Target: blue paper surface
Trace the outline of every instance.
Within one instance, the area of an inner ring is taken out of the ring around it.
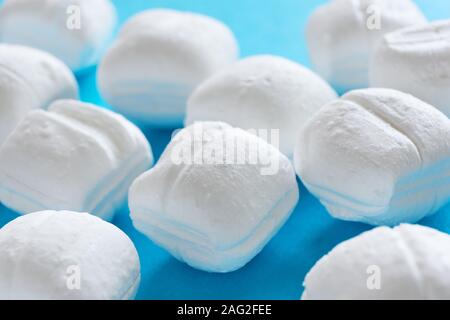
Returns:
[[[142,269],[142,280],[137,299],[299,299],[303,290],[302,283],[306,274],[315,262],[339,243],[371,228],[365,225],[340,221],[331,218],[320,203],[300,185],[301,189],[300,201],[291,218],[279,233],[256,258],[241,270],[228,274],[211,274],[195,270],[176,260],[134,229],[130,221],[126,204],[113,222],[129,235],[139,251]],[[277,54],[297,61],[308,66],[309,62],[303,33],[307,18],[315,7],[327,1],[281,0],[114,0],[122,23],[133,14],[148,8],[171,8],[202,13],[218,18],[230,26],[239,40],[243,57],[256,54]],[[106,106],[96,91],[95,68],[78,77],[82,100]],[[449,0],[421,0],[417,2],[429,19],[449,19],[450,5]],[[143,128],[152,146],[157,158],[169,141],[171,132]],[[419,223],[450,233],[450,205],[434,216]],[[18,216],[0,205],[0,227]]]

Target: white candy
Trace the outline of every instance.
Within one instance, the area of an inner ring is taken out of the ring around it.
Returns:
[[[437,211],[450,200],[450,119],[433,107],[412,96],[394,90],[382,89],[368,89],[349,92],[339,100],[324,106],[305,127],[299,139],[295,155],[295,164],[297,172],[309,190],[318,197],[332,215],[345,220],[358,221],[376,225],[393,225],[403,222],[414,222]]]
[[[107,299],[118,300],[133,299],[139,286],[140,278],[140,266],[138,254],[131,240],[117,227],[87,213],[46,211],[34,213],[18,218],[4,227],[0,231],[0,299],[30,299],[34,300],[75,299]]]
[[[409,0],[334,0],[322,6],[313,13],[309,20],[306,33],[308,46],[313,64],[319,73],[339,91],[345,91],[357,88],[364,88],[368,86],[368,73],[370,56],[374,48],[383,35],[398,29],[426,22],[426,19],[414,3]]]
[[[386,35],[375,51],[371,62],[370,75],[370,84],[374,87],[382,87],[398,89],[412,94],[436,107],[450,117],[450,20],[434,22],[426,25],[408,28]]]
[[[11,209],[23,214],[48,209],[90,212],[107,220],[111,219],[115,211],[125,200],[130,184],[136,177],[149,168],[153,160],[149,144],[139,129],[121,116],[103,109],[76,101],[60,100],[51,105],[48,112],[41,110],[30,112],[5,142],[0,151],[0,200]]]
[[[280,150],[289,157],[292,156],[295,143],[301,128],[307,120],[325,104],[337,98],[336,94],[332,88],[318,76],[309,70],[298,64],[280,57],[270,56],[258,56],[245,59],[211,77],[198,87],[189,100],[188,105],[186,124],[207,120],[222,121],[234,126],[246,129],[280,129]]]
[[[243,266],[259,253],[266,244],[283,225],[290,215],[298,201],[299,193],[294,171],[289,160],[275,148],[255,135],[219,122],[200,122],[181,131],[170,144],[155,167],[137,179],[130,188],[129,203],[131,214],[135,227],[167,250],[177,258],[198,269],[213,272],[228,272],[236,270]],[[228,161],[235,156],[247,159],[251,157],[253,146],[266,156],[252,163],[248,160],[244,162]],[[233,156],[228,151],[222,151],[226,141],[234,141],[236,148],[242,152]],[[265,166],[269,163],[276,166],[274,171],[265,171]],[[179,153],[184,153],[183,162],[178,159]],[[208,159],[215,152],[218,160]],[[227,158],[226,164],[219,162]],[[185,155],[193,153],[190,159]]]
[[[117,21],[115,8],[109,0],[5,0],[3,5],[0,9],[0,40],[4,42],[20,44],[37,48],[51,53],[63,61],[74,71],[78,71],[95,64],[113,35]]]
[[[75,79],[73,75],[70,71],[63,63],[47,53],[34,49],[20,46],[0,44],[0,145],[31,109],[45,108],[52,102],[57,99],[78,99],[78,87]]]
[[[383,227],[372,230],[339,245],[317,263],[308,274],[304,283],[305,289],[302,299],[307,300],[393,300],[406,299],[419,300],[450,299],[450,239],[449,235],[430,228],[416,225],[402,225],[394,229]]]
[[[237,59],[238,50],[235,38],[230,30],[222,23],[214,19],[196,14],[186,13],[169,10],[150,10],[136,15],[127,22],[121,31],[118,38],[113,46],[107,53],[99,67],[98,82],[101,93],[105,100],[118,111],[130,117],[146,124],[163,127],[180,126],[184,118],[187,98],[198,84],[218,70],[229,65]]]

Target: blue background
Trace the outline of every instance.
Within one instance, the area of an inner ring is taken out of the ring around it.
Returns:
[[[327,213],[321,204],[300,185],[301,195],[299,203],[291,218],[279,233],[255,259],[242,269],[230,274],[210,274],[195,270],[177,261],[134,229],[130,222],[126,205],[116,216],[114,223],[128,234],[134,242],[139,252],[142,269],[142,280],[137,299],[299,299],[303,290],[302,283],[306,274],[315,262],[339,243],[369,229],[369,227],[361,224],[344,222],[332,219]],[[197,12],[216,17],[229,25],[236,35],[240,43],[242,56],[268,53],[280,55],[309,66],[306,48],[303,36],[306,20],[315,7],[327,1],[276,0],[115,0],[121,23],[133,14],[148,8],[164,7]],[[95,68],[82,76],[78,77],[82,100],[105,106],[96,89],[95,78]],[[450,5],[449,0],[421,0],[417,2],[429,19],[449,19]],[[161,131],[142,128],[152,145],[156,158],[160,155],[170,138],[171,131]],[[450,233],[450,205],[420,223]],[[17,215],[0,205],[0,227],[15,218]]]

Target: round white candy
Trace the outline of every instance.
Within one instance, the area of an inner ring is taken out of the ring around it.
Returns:
[[[52,104],[47,111],[39,110],[30,112],[11,134],[0,149],[0,200],[6,206],[22,214],[49,209],[89,212],[108,220],[112,219],[116,209],[122,205],[126,198],[129,186],[136,177],[150,168],[153,161],[151,148],[146,138],[137,127],[120,115],[108,110],[77,101],[59,100]]]
[[[275,129],[280,130],[280,150],[289,157],[292,157],[295,142],[304,123],[325,104],[337,98],[336,93],[325,81],[311,71],[296,63],[280,57],[270,56],[257,56],[242,60],[231,67],[212,76],[199,86],[189,99],[188,106],[186,124],[191,124],[197,121],[223,121],[237,127],[245,129],[263,129],[268,130]]]
[[[364,88],[368,86],[368,79],[369,59],[374,47],[384,34],[405,27],[426,22],[425,18],[414,3],[410,0],[333,0],[317,9],[312,15],[309,20],[306,33],[308,46],[313,64],[319,73],[339,91],[345,91],[357,88]]]
[[[430,299],[450,299],[450,239],[449,235],[430,228],[416,225],[402,225],[394,229],[383,227],[372,230],[339,245],[317,263],[308,274],[304,283],[305,289],[302,299],[307,300],[388,300],[411,299],[417,300]]]
[[[37,48],[51,53],[63,61],[74,71],[79,71],[96,63],[99,57],[112,37],[116,26],[117,20],[115,8],[109,0],[5,0],[3,5],[0,9],[0,40],[4,42],[20,44]]]
[[[370,68],[370,85],[374,87],[382,87],[398,89],[412,94],[435,106],[450,117],[450,20],[446,20],[415,27],[408,28],[386,35],[375,51]]]
[[[235,38],[230,30],[223,24],[215,19],[200,15],[169,10],[149,10],[132,17],[125,25],[121,31],[118,38],[113,46],[107,53],[100,65],[98,75],[98,84],[102,95],[109,104],[122,113],[141,122],[157,126],[178,126],[182,124],[184,118],[187,98],[196,86],[206,78],[220,69],[229,65],[237,59],[238,50]]]
[[[59,99],[78,99],[78,86],[74,77],[70,70],[60,61],[54,57],[42,51],[26,47],[13,45],[0,44],[0,145],[17,125],[26,115],[31,109],[46,108],[52,101]]]
[[[318,197],[332,215],[340,219],[363,222],[376,225],[394,225],[404,222],[416,222],[424,217],[435,213],[450,200],[450,120],[434,107],[412,96],[395,90],[385,89],[354,90],[340,99],[324,106],[307,124],[299,137],[295,154],[295,166],[297,172],[308,189]]]
[[[255,135],[219,122],[199,122],[178,133],[168,147],[155,167],[141,176],[133,183],[129,193],[129,205],[134,226],[177,258],[196,268],[212,272],[228,272],[236,270],[248,263],[266,244],[283,225],[290,215],[298,201],[299,193],[294,171],[289,160],[275,148]]]
[[[140,264],[138,254],[131,240],[117,227],[89,214],[64,211],[43,211],[20,217],[3,227],[0,231],[0,299],[36,299],[40,300],[55,299],[133,299],[139,286],[140,278]]]

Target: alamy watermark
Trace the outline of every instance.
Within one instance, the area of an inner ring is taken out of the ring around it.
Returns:
[[[251,134],[245,135],[241,135],[237,134],[234,128],[220,130],[204,130],[204,125],[199,122],[193,125],[191,131],[187,131],[174,135],[172,142],[172,147],[170,155],[171,161],[176,165],[256,165],[260,166],[260,173],[265,176],[278,174],[280,163],[280,158],[277,154],[277,149],[279,145],[280,134],[279,129],[257,129],[245,130]],[[267,146],[269,142],[274,148]]]
[[[71,265],[67,267],[66,272],[66,286],[68,290],[72,291],[77,290],[81,290],[81,270],[80,266],[76,265]]]
[[[81,23],[82,19],[81,18],[81,10],[80,6],[75,5],[71,5],[67,7],[66,12],[67,16],[66,25],[67,29],[72,30],[80,30],[82,26]]]
[[[367,14],[366,25],[367,29],[371,31],[377,30],[381,30],[382,26],[382,11],[381,6],[380,6],[376,4],[372,4],[367,7],[366,14]]]
[[[366,284],[368,289],[372,291],[379,290],[381,290],[381,285],[382,285],[381,281],[382,279],[381,268],[376,265],[372,265],[367,268],[366,272],[369,276],[367,279]]]

